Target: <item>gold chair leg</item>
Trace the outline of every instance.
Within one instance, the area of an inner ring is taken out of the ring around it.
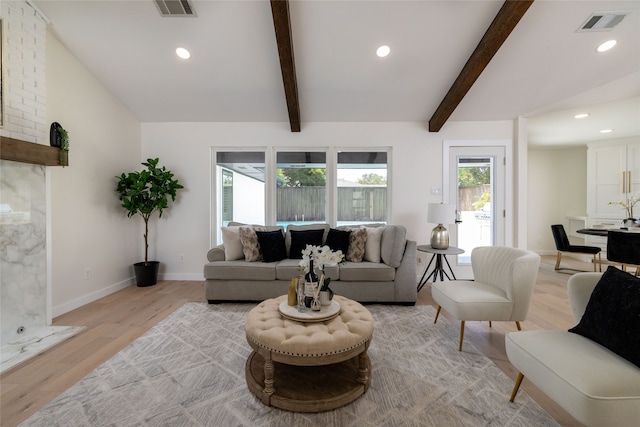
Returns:
[[[560,265],[562,254],[563,253],[559,252],[558,251],[556,264],[554,269],[557,270],[561,269],[560,268]]]
[[[602,272],[602,267],[601,254],[599,251],[598,256],[599,272]]]
[[[514,402],[515,397],[518,391],[523,379],[524,379],[524,375],[523,374],[519,372],[518,376],[515,383],[511,396],[509,400],[510,402]]]
[[[597,272],[596,267],[596,254],[594,254],[593,257],[593,271],[596,272]]]
[[[439,316],[441,310],[441,306],[438,306],[436,315],[434,320],[434,324],[436,323]]]
[[[460,333],[459,346],[459,350],[460,352],[462,348],[463,338],[464,336],[465,322],[463,319],[461,322]]]
[[[522,329],[519,321],[515,321],[517,328],[518,331],[521,331]]]

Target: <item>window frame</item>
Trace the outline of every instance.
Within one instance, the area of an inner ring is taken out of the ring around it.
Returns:
[[[210,170],[210,206],[211,248],[221,242],[222,210],[221,212],[222,192],[217,188],[222,182],[222,174],[217,172],[217,153],[222,152],[263,152],[265,156],[265,192],[264,196],[265,204],[265,225],[276,225],[277,207],[276,184],[277,152],[324,152],[326,156],[326,193],[325,222],[334,228],[337,223],[338,209],[337,203],[338,197],[337,179],[338,157],[338,152],[385,152],[387,157],[387,182],[386,189],[387,195],[386,212],[387,224],[391,221],[392,216],[393,184],[393,146],[356,146],[314,146],[310,147],[292,146],[218,146],[211,147]]]

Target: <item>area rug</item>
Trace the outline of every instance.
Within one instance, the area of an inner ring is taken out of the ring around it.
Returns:
[[[339,409],[313,414],[294,413],[265,406],[247,389],[245,378],[245,362],[250,353],[244,331],[244,317],[255,304],[223,304],[187,303],[20,425],[27,426],[325,426],[552,426],[559,425],[521,389],[514,404],[507,401],[514,384],[491,360],[482,355],[467,340],[461,353],[457,351],[458,329],[442,317],[433,325],[435,310],[432,306],[403,306],[367,305],[375,320],[374,336],[368,353],[372,362],[371,385],[367,393],[352,403]]]

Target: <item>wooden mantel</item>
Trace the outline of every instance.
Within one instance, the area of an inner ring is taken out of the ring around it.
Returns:
[[[0,139],[0,159],[26,163],[43,165],[48,166],[62,166],[60,157],[61,149],[58,148],[2,136]]]

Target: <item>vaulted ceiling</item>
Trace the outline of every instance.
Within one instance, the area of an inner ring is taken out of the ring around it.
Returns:
[[[77,1],[36,0],[32,2],[48,18],[54,35],[143,122],[282,122],[289,126],[292,111],[288,107],[276,38],[271,4],[269,0],[241,1],[192,0],[194,17],[163,17],[152,0],[109,0]],[[433,116],[505,2],[492,0],[446,1],[291,0],[288,5],[289,37],[295,71],[300,129],[304,132],[305,122],[423,122],[426,133]],[[608,138],[640,135],[640,1],[577,1],[535,0],[469,90],[445,121],[481,121],[529,118],[529,140],[535,144],[567,144],[604,138],[598,132],[601,125],[615,130]],[[610,31],[577,31],[593,13],[611,11],[629,13]],[[596,45],[611,38],[619,40],[617,46],[607,53],[596,54]],[[187,61],[177,58],[174,52],[179,45],[191,50],[192,57]],[[594,110],[588,119],[579,123],[573,118],[573,111]],[[390,45],[391,53],[383,59],[375,55],[379,45]]]

